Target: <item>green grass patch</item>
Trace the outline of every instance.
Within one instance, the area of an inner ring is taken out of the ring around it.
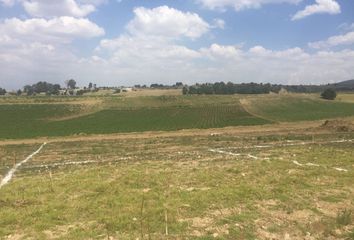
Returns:
[[[354,116],[354,104],[352,103],[333,101],[329,101],[303,96],[268,96],[270,97],[257,98],[257,97],[251,100],[252,104],[251,106],[254,112],[259,115],[263,116],[267,119],[271,119],[275,121],[285,122],[300,121],[307,121],[324,119],[329,118],[336,118]]]

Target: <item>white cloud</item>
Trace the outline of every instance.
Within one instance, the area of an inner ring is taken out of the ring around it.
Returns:
[[[65,16],[82,17],[86,16],[95,10],[95,6],[91,4],[83,4],[79,5],[75,0],[58,0],[54,1],[42,0],[27,0],[23,2],[23,6],[26,12],[32,16],[37,17],[54,17]]]
[[[261,46],[255,46],[251,48],[250,48],[248,52],[252,55],[250,56],[262,57],[269,58],[267,59],[275,58],[299,60],[308,58],[310,55],[305,52],[304,51],[304,50],[298,47],[286,49],[286,50],[279,51],[275,51],[268,49],[265,48]]]
[[[292,20],[298,20],[314,14],[321,14],[325,13],[332,14],[339,14],[341,11],[340,5],[334,0],[316,0],[316,4],[306,6],[305,9],[298,12],[292,17]]]
[[[345,23],[340,24],[338,27],[338,29],[342,30],[343,31],[354,31],[354,23],[350,24],[349,24],[345,22]]]
[[[120,81],[113,81],[116,85],[147,84],[155,82],[170,83],[181,81],[187,83],[220,81],[247,82],[268,82],[290,84],[324,83],[345,80],[353,77],[352,68],[354,61],[354,51],[348,50],[336,52],[322,51],[311,54],[298,47],[281,50],[272,50],[259,46],[255,46],[245,51],[236,45],[222,45],[215,43],[208,47],[197,50],[190,49],[164,41],[159,42],[152,39],[140,38],[124,36],[117,39],[101,41],[101,49],[96,53],[100,58],[99,67],[105,73],[109,72],[114,79],[120,79]],[[92,70],[97,62],[92,59],[85,62],[92,65]],[[109,54],[108,57],[104,52],[105,48]],[[99,73],[91,73],[95,76]]]
[[[188,48],[184,46],[175,44],[172,42],[163,38],[149,37],[140,37],[124,35],[114,39],[105,39],[101,41],[99,46],[95,52],[99,54],[105,55],[109,61],[113,62],[119,66],[128,66],[140,68],[145,65],[149,65],[162,66],[174,64],[182,60],[190,60],[199,57],[199,53],[196,51]]]
[[[134,9],[135,18],[127,24],[127,29],[130,34],[135,35],[149,35],[165,37],[170,38],[187,37],[193,39],[198,38],[209,31],[210,25],[195,13],[185,12],[180,11],[176,9],[165,6],[149,9],[142,7]]]
[[[278,4],[282,3],[297,4],[303,0],[198,0],[196,1],[200,3],[205,7],[212,10],[216,9],[220,10],[224,10],[228,7],[232,7],[233,8],[237,11],[239,11],[247,9],[254,9],[259,8],[264,5],[267,4]]]
[[[185,83],[225,81],[242,82],[267,82],[292,84],[305,83],[323,83],[343,80],[353,78],[354,50],[332,51],[320,51],[313,53],[309,53],[298,47],[280,50],[268,49],[262,46],[255,46],[249,49],[245,49],[241,46],[233,45],[223,45],[216,42],[206,47],[192,48],[182,43],[201,37],[217,25],[220,29],[224,23],[215,21],[210,24],[194,13],[183,12],[172,8],[161,7],[152,9],[138,8],[134,11],[135,15],[126,27],[127,31],[114,39],[102,39],[91,57],[81,58],[74,54],[76,50],[70,43],[75,39],[96,37],[104,35],[104,30],[88,19],[69,17],[55,17],[51,19],[38,18],[23,20],[15,18],[0,21],[0,64],[1,70],[0,87],[15,88],[37,81],[49,81],[63,84],[64,79],[75,78],[80,85],[94,82],[100,85],[127,85],[156,83],[156,82],[169,84],[181,81]],[[343,43],[347,41],[338,38],[327,42]],[[92,1],[87,0],[87,2],[76,2],[91,5]]]
[[[354,31],[341,35],[333,36],[324,41],[313,42],[309,43],[309,47],[317,49],[321,48],[325,48],[343,45],[350,45],[354,44]]]
[[[39,18],[34,18],[26,20],[22,20],[17,18],[5,19],[0,25],[0,31],[4,35],[18,41],[58,42],[63,43],[67,43],[71,41],[76,38],[88,38],[101,36],[104,34],[104,30],[89,20],[81,18],[79,19],[71,17],[61,17],[48,20]]]
[[[227,45],[221,45],[214,43],[208,48],[201,48],[200,51],[203,55],[210,58],[215,60],[217,59],[219,60],[223,58],[228,59],[232,58],[236,58],[240,56],[241,50],[239,50],[237,46]]]
[[[0,0],[0,2],[1,2],[3,6],[10,7],[14,5],[15,4],[15,0]]]
[[[97,6],[104,4],[108,2],[108,0],[57,0],[53,1],[47,0],[0,0],[0,2],[3,6],[10,7],[14,6],[16,2],[17,3],[22,5],[27,14],[33,17],[40,17],[47,18],[65,16],[80,17],[84,17],[95,11]]]
[[[213,20],[212,28],[213,26],[213,28],[217,28],[224,29],[225,27],[225,21],[223,19],[219,19],[217,18]]]
[[[71,52],[72,46],[69,44],[75,39],[83,39],[100,36],[104,34],[104,30],[87,19],[79,19],[71,17],[62,17],[49,20],[37,18],[25,20],[17,19],[19,18],[6,19],[0,22],[0,31],[2,35],[0,38],[0,64],[2,71],[2,75],[0,79],[0,85],[12,87],[16,87],[22,86],[26,83],[30,83],[34,81],[54,81],[60,78],[66,79],[66,73],[76,72],[74,68],[77,63],[77,57]]]

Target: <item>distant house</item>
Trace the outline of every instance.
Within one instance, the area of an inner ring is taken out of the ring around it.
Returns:
[[[134,89],[133,88],[125,87],[120,90],[123,92],[132,92]]]
[[[75,96],[79,94],[76,94],[80,91],[83,91],[84,89],[77,88],[75,89],[62,89],[59,91],[59,95],[66,96]]]

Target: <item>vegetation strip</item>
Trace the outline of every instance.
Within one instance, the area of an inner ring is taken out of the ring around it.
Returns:
[[[83,165],[97,163],[112,163],[124,160],[128,160],[132,158],[130,157],[121,157],[121,158],[114,160],[95,160],[77,161],[73,161],[58,163],[49,164],[33,165],[27,166],[23,168],[29,169],[38,168],[45,168],[56,167],[72,165]]]
[[[0,189],[5,185],[11,180],[13,176],[16,171],[20,166],[28,161],[41,151],[42,149],[46,144],[46,142],[40,146],[40,148],[31,154],[24,160],[19,163],[16,164],[6,175],[2,180],[0,184]]]

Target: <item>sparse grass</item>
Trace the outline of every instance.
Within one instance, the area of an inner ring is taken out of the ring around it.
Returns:
[[[265,239],[270,233],[276,239],[283,239],[286,233],[304,238],[308,232],[317,239],[325,239],[328,233],[337,238],[342,237],[334,230],[339,229],[344,235],[348,234],[345,229],[354,227],[347,219],[348,214],[340,214],[341,224],[336,224],[338,216],[334,215],[342,209],[352,212],[354,195],[352,186],[354,153],[351,142],[337,143],[322,143],[329,139],[343,138],[352,139],[354,135],[319,135],[315,137],[321,144],[289,146],[279,147],[279,143],[285,139],[300,139],[310,141],[309,137],[292,135],[262,137],[262,143],[275,147],[258,149],[248,148],[258,144],[257,136],[243,137],[225,134],[214,137],[168,137],[144,139],[131,139],[48,144],[42,152],[20,169],[11,183],[0,190],[0,238],[14,234],[23,234],[23,239],[29,238],[46,239],[53,235],[61,239],[104,239],[110,236],[116,239],[132,239],[141,238],[141,231],[145,239],[178,239]],[[36,149],[37,145],[2,146],[1,151],[6,151],[10,156],[12,152],[21,152],[25,155],[31,153],[30,148]],[[97,163],[51,167],[50,164],[94,159]],[[243,154],[238,156],[209,152],[208,148],[227,148],[226,151]],[[298,166],[292,163],[293,159],[302,163],[313,162],[322,167]],[[165,236],[165,211],[167,207],[169,236]],[[333,167],[347,168],[349,172],[337,172]],[[247,157],[248,153],[258,156],[258,161]],[[143,194],[144,198],[143,211],[141,211]],[[52,184],[50,179],[49,170],[52,174]],[[48,168],[39,165],[49,164]]]

